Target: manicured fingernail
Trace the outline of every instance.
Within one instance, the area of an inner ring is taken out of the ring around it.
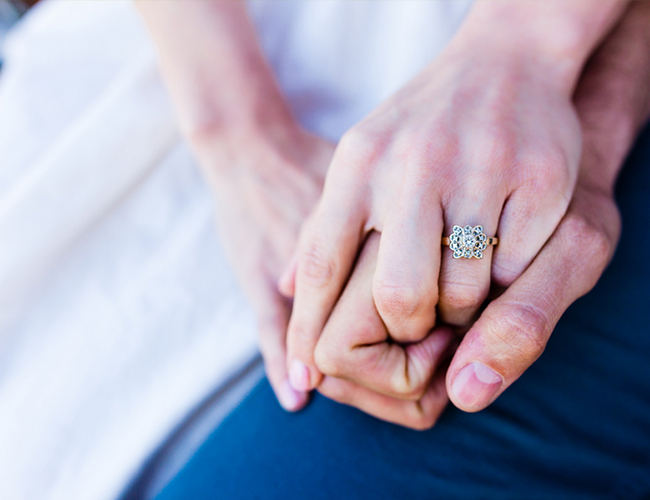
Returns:
[[[463,405],[473,408],[481,408],[485,406],[490,402],[501,386],[503,382],[502,377],[482,363],[472,362],[460,370],[456,376],[452,384],[452,390],[455,396]]]
[[[295,390],[300,391],[307,391],[310,389],[309,384],[309,369],[305,364],[295,358],[290,365],[289,378],[291,385]]]
[[[303,406],[306,401],[307,397],[306,393],[294,390],[288,380],[285,380],[278,389],[278,399],[283,408],[288,411],[294,411]]]

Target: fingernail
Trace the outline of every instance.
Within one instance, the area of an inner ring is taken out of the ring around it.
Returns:
[[[463,405],[473,408],[481,408],[485,406],[490,402],[501,386],[503,382],[502,377],[485,365],[477,362],[472,362],[460,370],[456,376],[452,384],[452,390],[455,396]]]
[[[306,402],[307,394],[305,393],[294,390],[288,380],[285,380],[280,386],[278,390],[278,400],[285,410],[290,411],[294,411],[298,409]]]
[[[309,383],[309,371],[306,365],[300,361],[294,358],[290,366],[289,374],[289,378],[291,385],[295,390],[304,392],[310,390]]]

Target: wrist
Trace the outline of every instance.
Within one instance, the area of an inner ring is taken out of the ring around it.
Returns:
[[[161,70],[175,106],[181,131],[201,157],[236,143],[247,144],[259,142],[264,139],[275,140],[294,132],[296,125],[289,106],[280,89],[258,43],[255,31],[243,2],[164,2],[159,5],[154,2],[137,2],[156,45]]]
[[[256,121],[231,127],[209,127],[195,133],[190,139],[189,143],[208,182],[216,193],[231,192],[238,192],[244,187],[249,186],[251,179],[265,179],[270,183],[286,175],[287,166],[290,162],[291,152],[301,146],[305,140],[306,133],[294,120],[275,120]]]
[[[234,179],[245,170],[261,168],[264,163],[264,156],[270,156],[298,137],[302,129],[296,120],[289,104],[276,82],[272,71],[260,53],[255,51],[218,64],[196,56],[191,60],[185,60],[183,68],[176,61],[169,65],[170,71],[166,72],[166,62],[161,63],[177,112],[180,129],[198,158],[201,166],[209,180],[221,183]]]
[[[276,81],[272,71],[260,53],[248,53],[216,64],[212,59],[189,53],[184,61],[168,61],[161,57],[161,68],[175,105],[182,134],[196,147],[201,147],[206,142],[229,140],[233,137],[244,136],[255,137],[266,134],[273,135],[295,127],[295,121],[290,107]]]
[[[476,2],[459,34],[460,41],[476,50],[489,51],[497,55],[504,64],[523,66],[568,96],[572,93],[586,61],[597,45],[621,15],[626,2],[617,0],[593,3],[588,0],[577,0],[573,2],[560,2],[546,0],[542,2],[524,2],[504,1]]]

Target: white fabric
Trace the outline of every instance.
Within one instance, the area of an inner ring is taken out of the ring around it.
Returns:
[[[191,409],[256,354],[254,317],[223,256],[213,225],[211,196],[175,126],[173,111],[155,68],[154,52],[131,3],[57,1],[38,5],[7,41],[5,66],[0,77],[0,498],[13,500],[110,499],[119,494],[144,461]],[[468,6],[467,2],[251,2],[249,6],[265,51],[300,120],[307,127],[334,140],[432,59],[458,26]]]
[[[334,141],[414,76],[439,53],[458,28],[471,4],[469,1],[379,0],[357,1],[263,1],[249,0],[248,5],[263,48],[285,93],[289,97],[298,118],[308,128]]]

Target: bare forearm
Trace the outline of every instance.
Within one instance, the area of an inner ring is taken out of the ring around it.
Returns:
[[[487,46],[490,50],[503,53],[503,57],[533,63],[548,80],[553,79],[552,83],[571,92],[575,85],[589,56],[616,23],[625,9],[628,0],[605,0],[601,1],[583,0],[568,1],[562,0],[550,0],[527,2],[508,0],[475,2],[460,35],[469,39],[476,47]]]
[[[587,64],[575,96],[575,103],[580,111],[586,144],[584,150],[584,155],[591,155],[583,163],[593,167],[580,173],[591,184],[608,191],[613,189],[616,177],[631,146],[637,135],[650,116],[650,24],[650,2],[633,2],[623,18]]]
[[[172,1],[137,1],[137,5],[157,46],[161,68],[177,109],[182,130],[200,150],[202,143],[240,135],[253,135],[262,130],[279,129],[293,122],[290,111],[274,79],[271,69],[265,60],[258,44],[253,26],[249,19],[243,2]]]

